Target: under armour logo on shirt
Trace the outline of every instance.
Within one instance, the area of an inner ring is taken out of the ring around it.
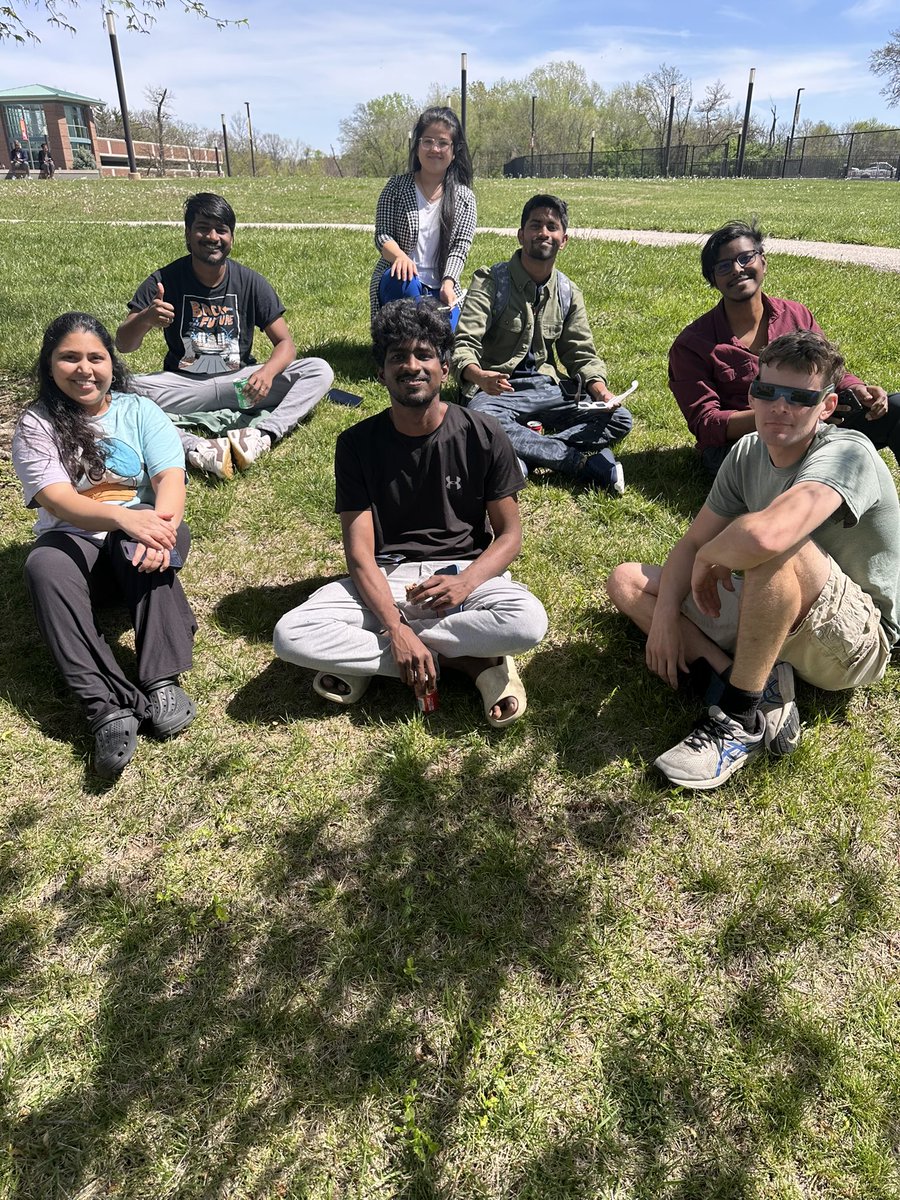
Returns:
[[[453,489],[457,490],[461,490],[461,476],[452,477],[448,475],[446,478],[446,486],[447,490]]]

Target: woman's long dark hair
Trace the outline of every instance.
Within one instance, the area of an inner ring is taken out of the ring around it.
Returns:
[[[435,106],[427,108],[419,117],[413,131],[409,160],[409,170],[414,173],[422,168],[417,152],[420,140],[428,126],[434,123],[441,123],[449,127],[454,156],[445,174],[440,214],[440,234],[439,249],[441,274],[445,271],[456,214],[456,192],[458,185],[471,187],[473,170],[466,139],[457,115],[448,107]]]
[[[49,420],[63,465],[74,485],[84,469],[89,479],[101,479],[105,469],[105,458],[85,408],[61,391],[52,378],[51,358],[54,351],[65,338],[76,331],[96,335],[110,355],[112,367],[111,391],[127,392],[131,377],[122,360],[116,355],[112,338],[103,324],[94,315],[78,312],[68,312],[56,318],[46,329],[39,357],[34,370],[36,389],[35,403]]]

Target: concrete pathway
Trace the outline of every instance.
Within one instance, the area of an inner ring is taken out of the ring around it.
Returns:
[[[773,253],[794,255],[822,260],[851,263],[885,271],[900,272],[900,249],[896,248],[765,237],[766,248]],[[617,229],[583,228],[572,226],[569,231],[574,238],[621,242],[662,247],[687,244],[701,246],[709,234]],[[370,224],[328,222],[303,223],[281,222],[241,222],[239,228],[271,229],[304,231],[324,229],[374,233],[374,226]],[[76,225],[106,224],[130,227],[155,226],[181,228],[183,223],[176,221],[71,221]],[[478,227],[477,232],[516,237],[516,228]],[[0,218],[0,224],[27,223],[27,219]]]

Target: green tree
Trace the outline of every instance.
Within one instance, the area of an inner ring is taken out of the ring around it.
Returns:
[[[345,159],[357,175],[386,177],[404,170],[408,159],[408,137],[420,110],[410,96],[397,93],[391,93],[356,106],[350,116],[341,120],[339,126]]]
[[[665,141],[671,97],[674,89],[675,104],[673,122],[672,143],[677,144],[684,142],[690,117],[693,96],[691,80],[678,68],[662,63],[655,71],[642,77],[635,90],[635,97],[639,110],[643,115],[652,138],[660,146]]]
[[[886,77],[886,84],[881,90],[881,94],[885,96],[891,106],[900,105],[900,27],[891,31],[889,41],[870,55],[869,64],[873,73]]]

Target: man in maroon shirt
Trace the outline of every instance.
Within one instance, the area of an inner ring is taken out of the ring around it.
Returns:
[[[801,329],[821,331],[810,311],[800,303],[768,296],[761,291],[766,269],[762,230],[754,223],[732,222],[712,233],[701,251],[701,268],[708,283],[722,294],[718,304],[680,332],[669,353],[669,385],[696,441],[703,466],[714,477],[733,444],[746,433],[755,431],[755,420],[748,401],[749,385],[758,373],[758,353],[776,337]],[[883,388],[866,384],[848,372],[839,383],[840,402],[831,421],[866,434],[878,449],[889,447],[900,462],[900,393],[888,396]]]

